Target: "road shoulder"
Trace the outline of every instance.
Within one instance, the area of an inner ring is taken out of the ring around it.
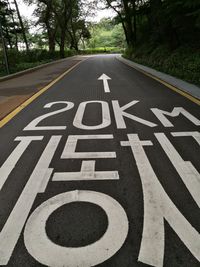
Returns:
[[[46,91],[42,89],[44,89],[54,81],[56,81],[63,73],[65,74],[69,71],[79,63],[86,59],[87,57],[74,56],[74,57],[67,58],[64,60],[57,61],[53,64],[49,64],[42,67],[43,68],[34,69],[30,72],[21,73],[21,75],[16,77],[16,76],[12,77],[12,76],[8,79],[0,82],[0,122],[9,114],[22,105],[24,106],[24,102],[33,97],[41,92]]]
[[[133,68],[136,69],[141,72],[164,84],[171,89],[180,93],[186,97],[189,98],[195,98],[193,99],[189,99],[198,104],[200,104],[200,88],[197,86],[193,84],[184,81],[167,74],[163,73],[151,68],[134,62],[130,60],[126,59],[121,56],[119,56],[116,58],[125,64],[128,65]]]

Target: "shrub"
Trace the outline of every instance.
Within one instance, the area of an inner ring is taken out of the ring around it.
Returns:
[[[161,46],[154,48],[146,45],[142,47],[136,48],[132,51],[126,51],[125,56],[126,57],[138,63],[143,64],[158,70],[177,77],[187,81],[195,84],[200,85],[200,50],[193,48],[185,46],[180,47],[174,51],[170,51],[166,46]]]

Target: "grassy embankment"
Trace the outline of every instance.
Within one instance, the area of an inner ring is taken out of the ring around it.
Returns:
[[[25,51],[17,52],[13,50],[14,51],[8,51],[8,59],[9,63],[10,73],[14,73],[31,68],[47,63],[57,60],[60,58],[59,51],[55,51],[54,53],[50,53],[46,50],[39,50],[34,49],[36,50],[30,50],[27,54]],[[68,57],[79,54],[80,55],[103,53],[120,53],[124,52],[119,48],[113,47],[98,47],[100,48],[91,49],[81,50],[77,53],[76,51],[72,50],[67,50],[65,53],[65,57]],[[5,67],[3,64],[3,56],[1,50],[0,52],[0,77],[7,75],[6,72]]]
[[[151,47],[146,45],[144,45],[132,51],[127,50],[124,56],[125,57],[134,61],[135,62],[148,66],[160,71],[200,86],[200,49],[183,46],[178,48],[175,50],[171,51],[165,46],[160,46],[156,48]]]

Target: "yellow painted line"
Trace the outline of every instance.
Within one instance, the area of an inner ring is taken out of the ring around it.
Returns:
[[[176,87],[151,74],[132,65],[127,62],[123,61],[124,60],[117,57],[118,60],[123,63],[133,68],[147,76],[159,82],[167,87],[172,90],[185,97],[191,101],[197,104],[198,105],[200,105],[200,100],[194,97],[188,93],[187,93]]]
[[[27,106],[37,98],[51,87],[56,83],[61,80],[64,76],[70,72],[82,62],[83,61],[81,61],[77,63],[72,67],[63,73],[61,75],[51,82],[46,86],[32,96],[15,109],[5,117],[1,120],[0,121],[0,128],[1,128],[6,124],[15,116],[23,109]]]

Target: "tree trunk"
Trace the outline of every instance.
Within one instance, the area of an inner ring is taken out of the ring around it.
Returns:
[[[6,34],[6,38],[8,42],[10,49],[12,49],[12,43],[11,38],[9,34],[9,31],[7,25],[5,27]]]
[[[125,22],[126,20],[125,26],[127,31],[128,45],[130,47],[134,47],[136,39],[135,32],[134,34],[132,19],[132,12],[131,8],[128,4],[128,1],[127,0],[123,0],[123,3],[125,15]]]
[[[55,33],[51,31],[53,31],[53,29],[50,29],[49,25],[46,25],[47,29],[48,41],[49,51],[51,52],[55,52]]]
[[[66,34],[65,29],[63,29],[61,30],[61,34],[60,49],[60,57],[63,58],[65,57],[65,44]]]
[[[162,42],[165,37],[165,33],[164,32],[162,28],[161,30],[161,18],[160,16],[162,8],[162,4],[161,0],[150,0],[150,12],[149,16],[150,28],[155,37],[155,41],[158,42]]]
[[[18,34],[17,33],[15,24],[16,24],[13,14],[10,4],[9,0],[7,0],[7,2],[9,9],[10,10],[12,19],[14,31],[15,37],[15,47],[17,51],[19,50],[18,47]]]
[[[179,37],[176,31],[176,29],[174,29],[171,23],[169,23],[167,28],[166,29],[166,34],[167,36],[166,41],[168,44],[170,50],[172,51],[177,48],[180,44],[180,42]]]
[[[54,51],[55,53],[55,40],[50,38],[49,39],[49,52],[53,53]]]
[[[18,6],[17,2],[18,1],[14,0],[14,2],[16,9],[18,17],[22,31],[24,42],[26,46],[26,50],[29,51],[29,46],[26,35],[24,26],[21,16]]]
[[[53,14],[52,13],[52,3],[50,0],[48,3],[47,1],[46,7],[45,20],[45,24],[47,29],[48,41],[49,51],[51,52],[55,52],[55,37],[56,29],[53,29],[50,24],[50,19]]]
[[[85,46],[84,38],[81,38],[82,46],[83,46],[83,50],[85,50],[86,47]]]
[[[78,43],[76,35],[76,32],[74,28],[72,17],[71,18],[71,26],[73,38],[73,45],[74,49],[78,52],[79,48],[78,50]]]
[[[61,12],[58,12],[55,7],[53,10],[53,13],[54,11],[56,18],[57,16],[57,21],[59,25],[61,31],[60,46],[60,57],[63,58],[65,57],[65,45],[66,37],[67,25],[72,13],[72,2],[71,0],[68,4],[66,1],[63,1],[64,7]]]
[[[78,52],[79,51],[77,42],[73,40],[72,41],[70,47],[72,50],[73,48]]]
[[[0,36],[2,43],[2,47],[4,58],[6,68],[7,72],[7,74],[10,74],[10,71],[8,61],[7,49],[5,41],[3,34],[3,30],[1,22],[1,16],[0,19]]]
[[[134,36],[134,41],[136,44],[137,40],[137,19],[136,8],[136,4],[135,0],[133,2],[133,22]]]

